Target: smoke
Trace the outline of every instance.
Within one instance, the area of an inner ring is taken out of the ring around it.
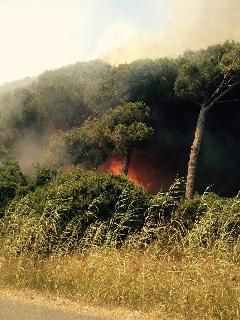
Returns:
[[[19,58],[16,65],[12,62],[12,71],[23,65],[26,60],[28,65],[32,65],[32,71],[37,66],[36,72],[41,69],[43,65],[54,66],[74,60],[87,55],[91,57],[99,53],[105,61],[115,64],[127,62],[142,58],[157,58],[165,56],[175,57],[180,54],[186,49],[196,49],[227,40],[233,40],[240,41],[240,30],[239,26],[240,10],[240,0],[170,0],[170,8],[162,8],[159,0],[151,1],[151,5],[145,1],[139,1],[139,5],[131,11],[136,15],[139,8],[146,6],[146,12],[151,7],[150,17],[155,14],[166,21],[159,21],[159,24],[154,23],[142,33],[143,28],[139,28],[137,23],[131,20],[124,20],[121,15],[111,20],[111,25],[107,25],[104,33],[100,27],[97,41],[100,47],[95,52],[95,48],[89,39],[95,38],[95,29],[90,25],[94,20],[101,27],[104,23],[105,15],[99,14],[100,10],[104,11],[107,7],[102,7],[102,1],[93,0],[89,6],[87,0],[81,0],[82,5],[75,11],[71,6],[67,11],[67,6],[55,12],[55,7],[46,6],[41,11],[36,7],[30,7],[27,13],[29,20],[23,19],[24,15],[21,8],[22,15],[17,12],[11,17],[15,24],[11,25],[10,31],[6,34],[4,26],[1,28],[3,37],[8,41],[3,46],[4,52],[2,61],[13,61],[13,56],[9,55],[9,49],[12,55],[18,52]],[[175,172],[168,172],[168,164],[161,163],[161,159],[153,156],[155,150],[141,150],[141,154],[135,151],[133,155],[129,172],[129,178],[136,182],[144,184],[150,190],[156,190],[162,185],[168,185],[170,180],[175,176]],[[34,162],[43,161],[43,143],[39,136],[30,135],[26,137],[20,137],[15,149],[15,158],[19,160],[21,165],[25,172],[30,171]],[[122,164],[120,159],[112,158],[103,167],[119,174]],[[79,22],[81,27],[77,48],[71,31],[79,27]],[[17,30],[16,25],[20,25],[19,34],[24,35],[24,42],[22,37],[18,37],[19,41],[15,44],[13,40]],[[2,9],[3,22],[9,22],[8,11],[13,12],[10,7],[6,12]],[[40,56],[44,57],[48,63],[40,62]],[[7,64],[5,74],[11,74]],[[64,53],[65,60],[57,59]],[[14,101],[13,109],[20,103]],[[31,43],[31,50],[28,49],[28,43]],[[110,2],[105,2],[105,6],[109,6]],[[162,10],[166,10],[165,19]],[[42,38],[42,30],[46,36]],[[31,58],[25,53],[29,51]],[[38,15],[33,14],[37,9]],[[104,50],[109,53],[103,55]],[[46,39],[40,43],[41,38]],[[68,32],[64,33],[66,27]],[[93,51],[92,56],[88,54]],[[129,6],[133,5],[129,2]]]
[[[23,137],[19,140],[17,142],[14,149],[14,156],[18,161],[20,166],[24,173],[29,174],[31,173],[34,165],[35,164],[39,163],[40,164],[42,163],[43,155],[43,150],[44,150],[43,146],[39,140],[39,137],[30,134],[27,136]]]
[[[128,176],[129,180],[139,185],[143,185],[147,191],[155,193],[159,191],[162,187],[166,189],[173,183],[176,173],[173,166],[169,165],[169,160],[163,159],[161,154],[160,149],[156,149],[156,146],[148,142],[144,147],[139,147],[133,150],[129,168]],[[98,171],[109,171],[120,176],[123,165],[123,161],[120,157],[112,156],[106,162],[99,166]]]
[[[194,50],[227,40],[233,40],[240,41],[240,30],[239,26],[240,12],[240,0],[172,0],[167,22],[163,28],[162,24],[157,26],[148,34],[140,35],[108,53],[102,59],[116,65],[120,63],[130,62],[137,59],[146,58],[158,58],[164,56],[176,57],[188,48]]]

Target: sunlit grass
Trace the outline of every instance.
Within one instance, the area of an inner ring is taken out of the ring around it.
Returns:
[[[156,320],[162,313],[182,319],[239,319],[240,311],[240,272],[239,263],[227,257],[218,258],[217,253],[213,251],[209,251],[200,256],[189,256],[171,255],[163,251],[157,246],[151,246],[147,250],[141,251],[130,250],[126,248],[119,250],[109,248],[93,250],[87,253],[68,256],[53,256],[46,260],[34,261],[24,258],[2,259],[0,281],[1,285],[20,289],[24,288],[47,292],[56,295],[69,298],[75,301],[112,306],[121,306],[126,308],[148,312],[156,315]]]
[[[7,212],[6,218],[1,220],[0,229],[0,286],[17,289],[30,289],[69,299],[75,302],[136,310],[148,314],[149,319],[222,320],[240,320],[240,248],[239,244],[240,226],[240,196],[230,199],[221,198],[213,194],[198,195],[190,202],[182,200],[174,190],[170,189],[169,193],[161,193],[151,198],[138,222],[136,208],[127,206],[130,198],[124,196],[121,201],[121,208],[128,208],[124,212],[115,211],[115,217],[105,221],[92,222],[85,230],[81,219],[72,220],[66,229],[61,229],[63,220],[59,219],[59,210],[66,207],[65,202],[57,203],[55,210],[44,210],[38,217],[31,209],[31,203],[24,199]],[[141,226],[134,229],[125,229],[133,224]],[[82,237],[77,236],[82,229]],[[90,209],[86,212],[87,216],[91,213]]]

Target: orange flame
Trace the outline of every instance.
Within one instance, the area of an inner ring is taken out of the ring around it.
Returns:
[[[143,185],[147,191],[154,193],[159,191],[162,188],[168,188],[174,180],[175,174],[169,167],[168,163],[164,163],[159,154],[150,146],[146,146],[143,148],[134,149],[132,155],[129,168],[128,175],[129,180],[139,185]],[[99,166],[98,171],[109,171],[117,175],[120,175],[122,170],[123,162],[121,158],[115,156],[111,156],[106,162]]]

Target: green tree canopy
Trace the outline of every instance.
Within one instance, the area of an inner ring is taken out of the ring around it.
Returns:
[[[206,49],[202,49],[198,51],[187,51],[179,60],[179,73],[175,83],[175,93],[181,98],[193,100],[200,103],[204,101],[209,103],[236,82],[236,77],[239,76],[240,70],[240,44],[238,43],[228,41],[222,44],[211,46]]]
[[[150,110],[144,103],[140,102],[133,103],[129,102],[116,108],[112,109],[107,112],[102,117],[100,126],[101,126],[103,135],[106,140],[112,147],[113,151],[118,152],[123,156],[124,160],[123,173],[127,175],[130,161],[132,148],[138,143],[145,140],[151,136],[153,132],[152,128],[148,126],[149,114]]]
[[[194,140],[191,149],[188,166],[188,170],[186,188],[186,198],[193,198],[197,165],[206,122],[206,116],[209,110],[218,103],[224,102],[223,98],[228,97],[231,91],[240,84],[240,43],[230,42],[226,42],[222,44],[209,47],[205,50],[200,50],[196,52],[186,52],[184,56],[180,59],[180,67],[179,74],[176,80],[175,87],[176,94],[182,98],[189,99],[197,104],[201,107],[196,127]]]
[[[27,188],[28,183],[27,179],[22,172],[17,162],[11,161],[6,161],[0,165],[0,217],[4,215],[4,211],[7,205],[16,195],[20,195],[24,194]]]
[[[85,122],[82,127],[73,129],[57,136],[58,143],[52,144],[59,150],[61,150],[60,154],[63,154],[61,149],[65,144],[65,152],[71,156],[71,161],[76,164],[81,163],[87,164],[91,166],[96,166],[107,158],[113,151],[121,154],[121,156],[130,158],[132,148],[138,143],[150,137],[153,131],[149,124],[148,126],[150,109],[143,103],[139,102],[133,103],[129,102],[111,109],[98,118],[90,119]],[[58,151],[55,149],[53,153],[56,155]]]

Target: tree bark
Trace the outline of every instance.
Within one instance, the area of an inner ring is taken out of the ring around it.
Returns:
[[[130,148],[126,150],[124,154],[123,164],[122,169],[122,174],[128,176],[128,172],[130,164],[132,152],[132,148]]]
[[[198,162],[198,158],[202,142],[205,125],[206,116],[209,110],[216,104],[220,102],[223,97],[230,93],[231,90],[240,84],[240,80],[238,79],[231,84],[228,84],[230,80],[226,81],[226,76],[222,82],[217,89],[207,101],[206,97],[205,95],[204,101],[201,107],[196,127],[194,140],[191,149],[190,156],[188,166],[188,170],[186,186],[185,199],[192,199],[194,194],[195,181],[196,175],[196,170]]]
[[[205,126],[206,114],[207,116],[208,109],[203,105],[200,110],[196,127],[194,140],[191,149],[188,166],[188,172],[187,176],[186,189],[185,198],[188,199],[192,199],[194,194],[195,181],[197,165],[198,163],[199,154],[203,137],[204,130]]]

